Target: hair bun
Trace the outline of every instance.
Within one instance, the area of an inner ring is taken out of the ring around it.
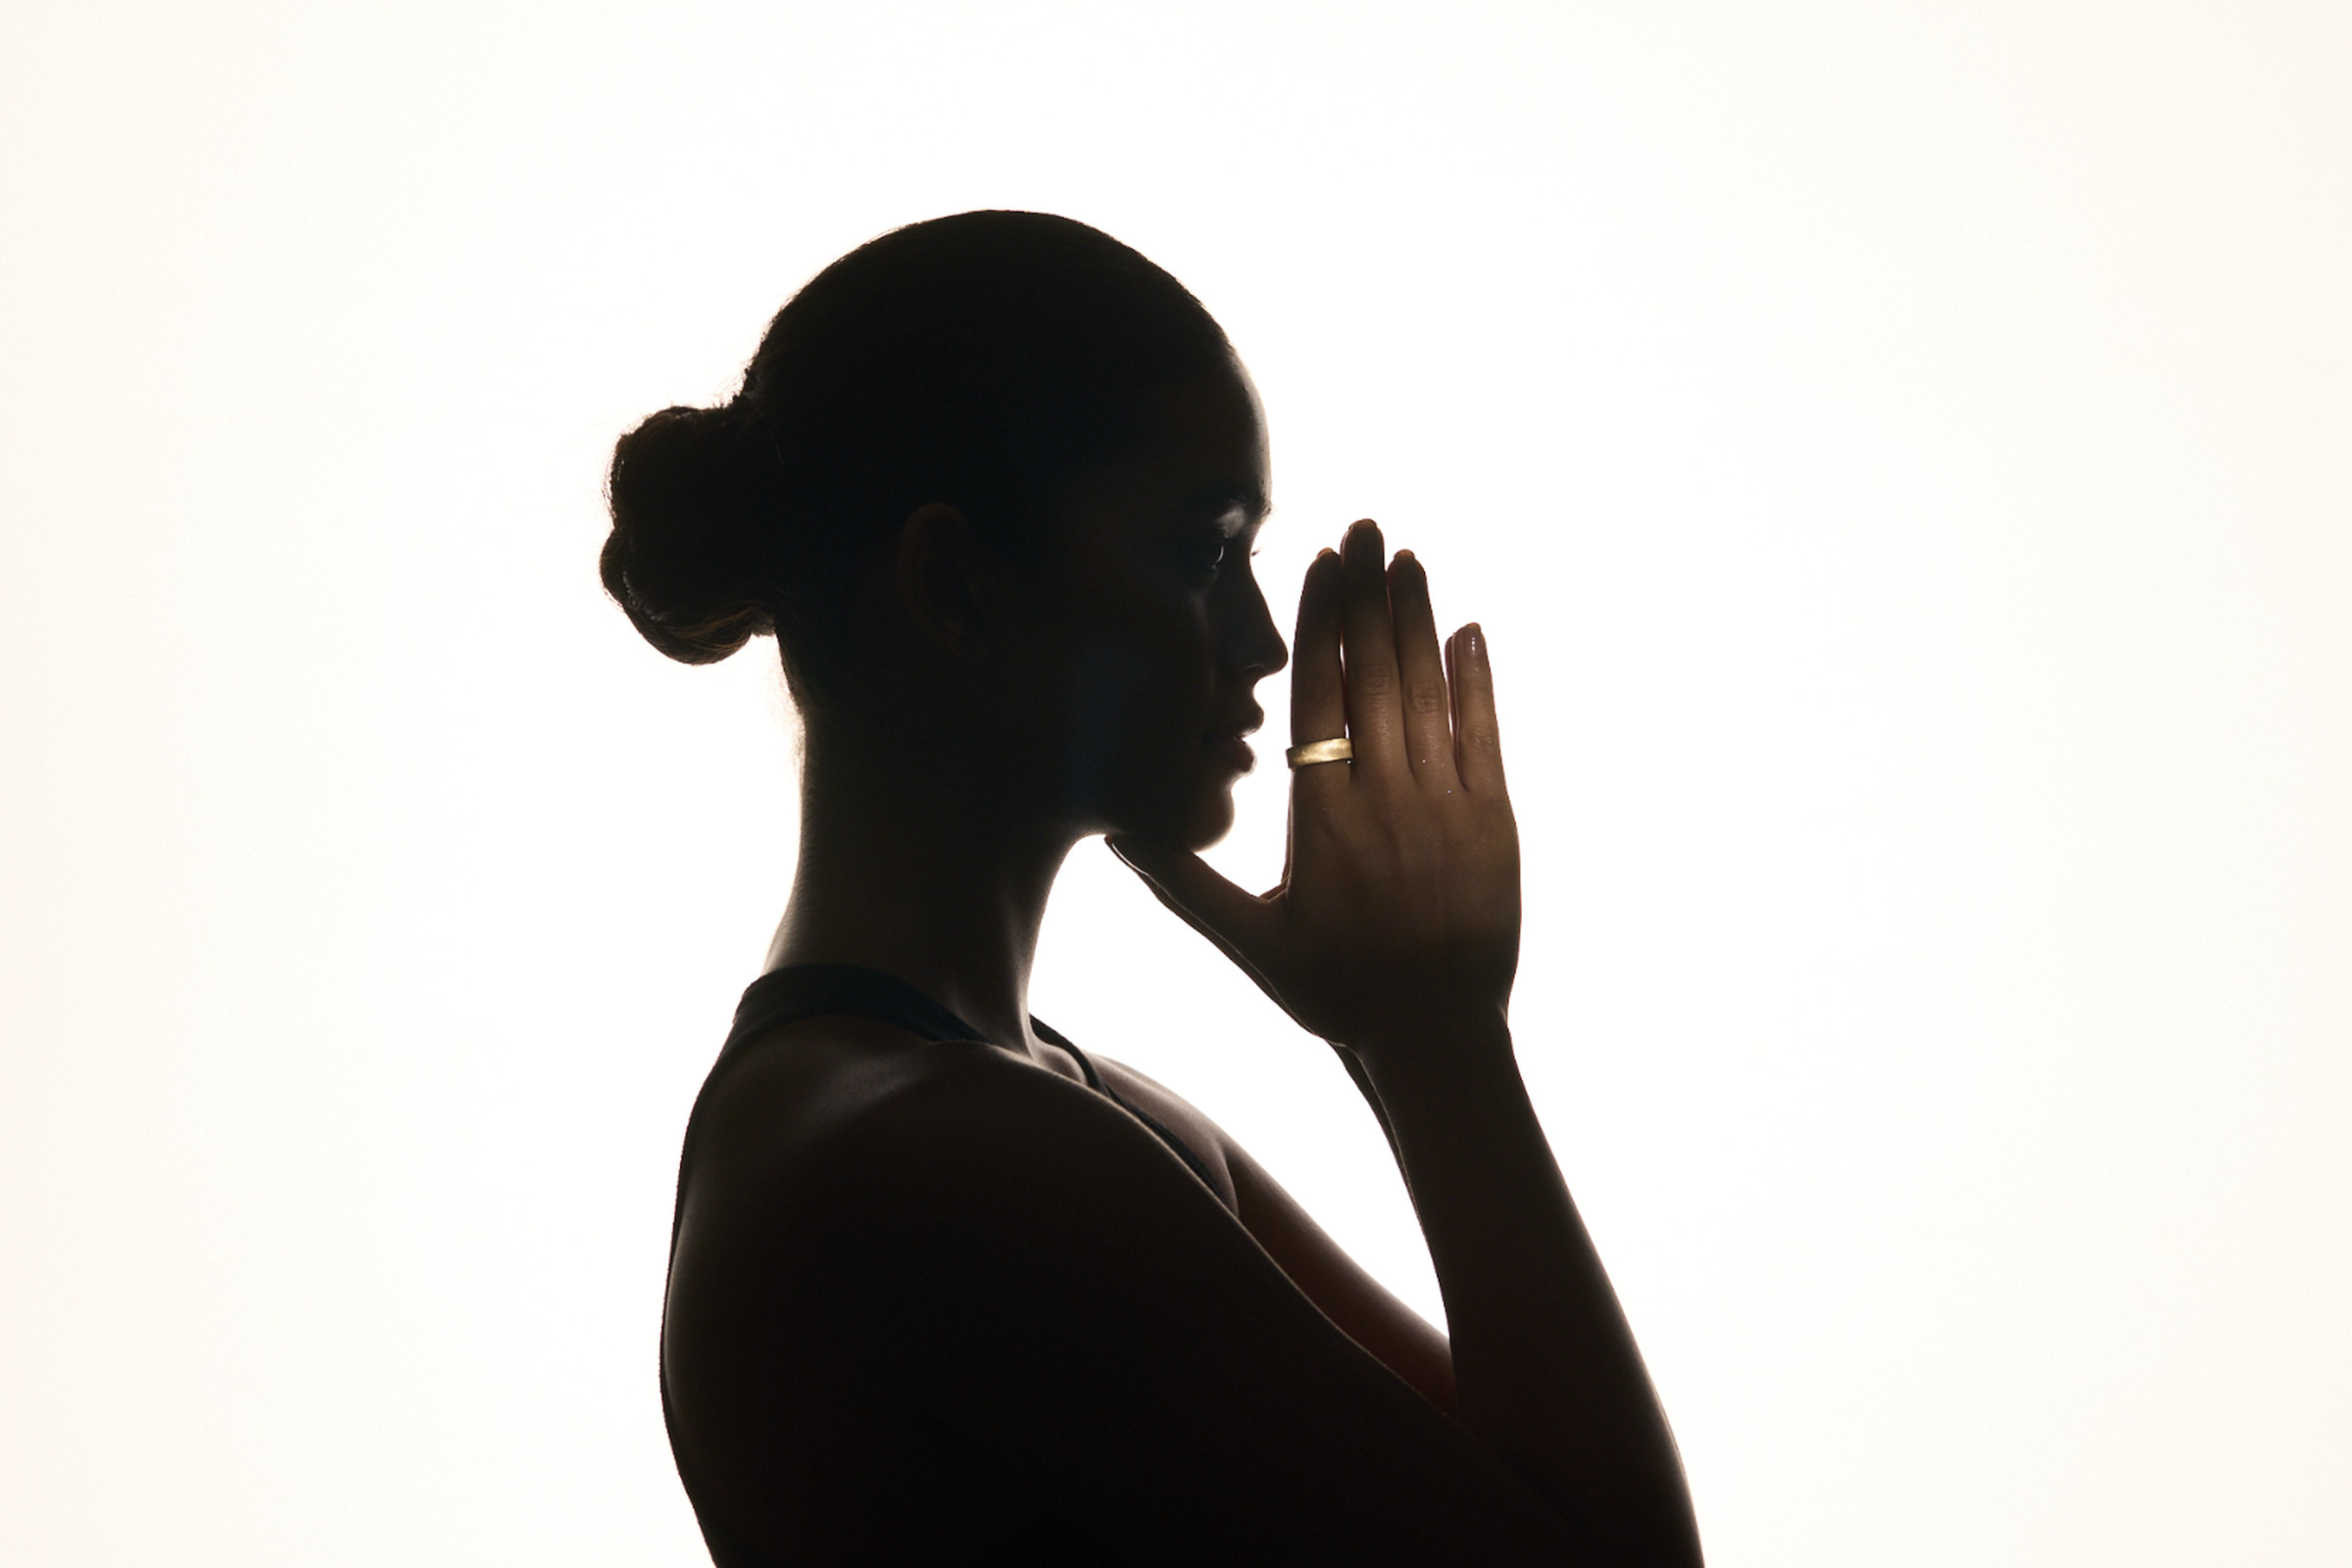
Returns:
[[[717,409],[671,407],[651,416],[618,441],[607,485],[612,527],[600,559],[603,583],[644,637],[664,655],[688,663],[710,663],[733,654],[752,637],[774,630],[773,593],[760,538],[777,525],[776,463],[732,403]]]

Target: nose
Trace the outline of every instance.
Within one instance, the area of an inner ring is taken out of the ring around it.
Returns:
[[[1247,592],[1238,596],[1224,638],[1229,665],[1252,682],[1281,670],[1288,663],[1288,648],[1270,612],[1262,591],[1253,576],[1247,580]]]

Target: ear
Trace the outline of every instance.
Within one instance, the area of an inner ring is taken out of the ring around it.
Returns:
[[[989,612],[1002,567],[958,507],[931,502],[911,512],[901,526],[894,565],[894,586],[901,609],[920,634],[934,645],[960,658],[979,653],[989,629]]]

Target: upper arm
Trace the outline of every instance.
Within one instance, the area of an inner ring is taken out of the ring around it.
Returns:
[[[1215,1163],[1229,1180],[1236,1217],[1296,1287],[1345,1333],[1436,1405],[1449,1413],[1453,1406],[1452,1363],[1447,1339],[1368,1274],[1238,1142],[1181,1097],[1131,1067],[1098,1057],[1099,1064],[1121,1094],[1140,1102],[1190,1142],[1210,1141]]]
[[[1453,1368],[1448,1340],[1371,1276],[1239,1145],[1228,1144],[1228,1161],[1242,1221],[1252,1237],[1285,1273],[1338,1327],[1443,1411],[1454,1409]]]
[[[1260,1556],[1288,1560],[1566,1562],[1581,1556],[1563,1520],[1508,1467],[1346,1335],[1181,1167],[1159,1156],[1114,1106],[1054,1079],[978,1062],[894,1103],[889,1136],[841,1141],[824,1188],[858,1194],[855,1208],[788,1225],[795,1316],[817,1324],[906,1420],[954,1432],[1015,1474],[1049,1478],[1055,1506],[1089,1533],[1149,1562]]]

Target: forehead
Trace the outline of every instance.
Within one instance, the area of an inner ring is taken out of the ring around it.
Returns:
[[[1228,520],[1245,527],[1259,521],[1269,508],[1269,458],[1263,419],[1253,386],[1237,367],[1231,374],[1204,378],[1163,392],[1154,399],[1142,438],[1120,458],[1083,474],[1068,490],[1070,519],[1082,527]]]

